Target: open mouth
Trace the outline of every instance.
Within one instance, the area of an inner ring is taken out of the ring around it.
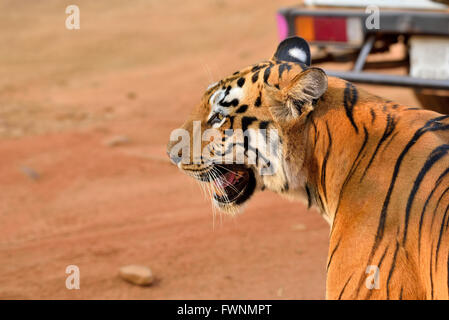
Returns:
[[[256,180],[252,170],[243,165],[214,164],[213,174],[212,176],[213,180],[210,182],[214,184],[214,193],[213,197],[218,204],[234,204],[238,205],[246,201],[254,192],[256,185]]]

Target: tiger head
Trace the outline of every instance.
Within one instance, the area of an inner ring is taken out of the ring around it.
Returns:
[[[234,213],[257,191],[266,189],[282,194],[295,197],[306,194],[301,181],[301,170],[304,157],[301,134],[304,130],[305,120],[327,88],[327,76],[323,70],[310,67],[310,50],[306,41],[294,36],[280,43],[275,54],[270,60],[247,67],[208,87],[201,100],[181,129],[173,131],[167,149],[170,159],[185,173],[206,184],[210,191],[214,205],[225,212]]]

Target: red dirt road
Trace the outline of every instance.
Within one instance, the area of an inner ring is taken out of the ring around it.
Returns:
[[[267,192],[255,195],[244,213],[235,217],[217,216],[214,221],[210,204],[194,181],[180,173],[166,158],[165,147],[170,131],[181,124],[208,84],[244,66],[270,57],[278,41],[274,15],[279,6],[297,3],[288,0],[262,4],[254,1],[115,1],[111,0],[77,1],[81,11],[81,29],[73,32],[65,29],[65,5],[59,1],[49,0],[29,3],[25,6],[11,0],[0,5],[0,41],[7,44],[0,49],[0,298],[5,299],[253,299],[323,299],[325,291],[325,268],[328,246],[328,226],[316,212],[308,212],[302,203],[293,203]],[[150,267],[157,279],[153,286],[142,288],[126,283],[117,276],[119,267],[129,264],[142,264]],[[371,91],[402,103],[417,105],[409,90],[365,87]],[[67,265],[78,265],[81,275],[80,290],[68,290],[65,286]],[[112,147],[107,142],[117,136],[125,136],[130,142]]]

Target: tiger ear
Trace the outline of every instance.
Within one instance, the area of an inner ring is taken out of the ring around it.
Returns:
[[[310,67],[311,63],[311,57],[310,48],[307,42],[302,38],[295,36],[296,37],[291,37],[284,40],[279,44],[275,54],[274,53],[273,60],[285,61],[304,64]]]
[[[266,89],[270,98],[270,111],[274,119],[279,122],[292,120],[300,117],[300,116],[309,112],[313,109],[314,102],[322,96],[326,91],[328,86],[327,75],[322,69],[313,67],[297,75],[292,79],[291,83],[279,91],[273,87],[266,87]]]

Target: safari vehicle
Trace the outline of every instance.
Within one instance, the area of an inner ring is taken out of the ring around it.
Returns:
[[[313,48],[314,63],[327,62],[353,62],[352,70],[344,71],[326,70],[327,74],[354,82],[393,86],[402,86],[412,88],[421,104],[425,107],[444,113],[449,113],[449,0],[430,1],[426,0],[305,0],[303,5],[280,9],[277,16],[279,33],[281,38],[297,35],[307,40]],[[378,59],[374,62],[366,62],[369,56],[389,52],[392,45],[402,43],[405,48],[403,56],[399,59],[388,60]],[[387,69],[406,67],[408,75],[391,74]],[[378,72],[369,72],[370,69],[383,70]]]

